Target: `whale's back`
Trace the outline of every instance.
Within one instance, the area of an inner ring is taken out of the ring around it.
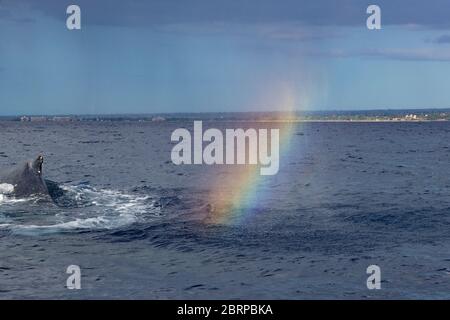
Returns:
[[[34,195],[41,195],[45,196],[49,195],[48,189],[44,180],[41,174],[33,169],[30,162],[26,162],[13,168],[9,170],[4,171],[0,173],[0,183],[4,183],[9,184],[14,186],[13,196],[17,197],[26,197]]]

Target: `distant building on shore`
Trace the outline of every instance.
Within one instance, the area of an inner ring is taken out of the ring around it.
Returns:
[[[45,117],[41,116],[22,116],[20,119],[21,122],[39,122],[46,121],[49,120]]]
[[[418,120],[418,116],[415,114],[409,114],[405,116],[405,120]]]
[[[157,117],[154,117],[150,120],[153,122],[157,122],[166,121],[166,120],[165,118],[160,116],[155,116]]]
[[[57,116],[49,118],[48,117],[40,116],[24,116],[20,117],[20,119],[21,122],[44,122],[48,121],[61,122],[68,122],[76,120],[72,117],[66,116]]]
[[[36,117],[30,117],[30,121],[33,122],[40,122],[47,121],[47,118],[46,117],[38,116]]]
[[[51,119],[52,121],[61,122],[67,122],[74,121],[74,118],[66,116],[56,116]]]

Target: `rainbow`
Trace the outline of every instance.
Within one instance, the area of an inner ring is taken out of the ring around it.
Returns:
[[[274,176],[266,176],[260,175],[260,170],[259,165],[241,165],[233,167],[231,172],[225,176],[220,176],[214,184],[209,197],[209,202],[211,205],[208,222],[216,224],[244,224],[255,214],[264,210],[261,205],[269,195],[268,183]],[[293,95],[289,95],[287,101],[282,109],[284,114],[283,118],[268,122],[273,127],[280,128],[280,167],[282,164],[283,158],[289,151],[292,137],[300,123],[295,120],[294,105]]]

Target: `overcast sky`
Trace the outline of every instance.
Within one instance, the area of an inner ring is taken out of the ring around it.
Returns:
[[[128,1],[102,0],[0,0],[0,115],[29,114],[144,113],[176,112],[284,110],[293,107],[299,110],[409,108],[450,107],[450,1],[388,0],[371,1],[359,0],[183,0],[132,0]],[[66,27],[66,7],[74,3],[81,7],[82,30],[69,31]],[[382,11],[382,30],[367,30],[366,25],[368,4],[378,4]]]

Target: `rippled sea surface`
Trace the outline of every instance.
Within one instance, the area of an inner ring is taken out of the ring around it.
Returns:
[[[193,121],[143,122],[120,122],[25,123],[0,121],[0,168],[7,168],[43,153],[45,157],[44,176],[58,183],[65,193],[56,203],[44,203],[36,199],[13,199],[0,187],[0,298],[36,298],[213,299],[244,298],[249,299],[372,298],[450,298],[450,122],[412,123],[299,123],[288,129],[281,122],[272,124],[205,121],[202,126],[215,128],[268,127],[290,130],[280,142],[282,148],[279,174],[271,177],[261,177],[254,189],[256,200],[237,209],[241,219],[214,220],[215,208],[241,187],[240,166],[177,166],[171,163],[171,132],[180,127],[192,129]],[[68,265],[80,265],[82,274],[82,290],[67,290],[66,284]],[[373,264],[380,266],[382,274],[381,290],[368,290],[366,268]]]

